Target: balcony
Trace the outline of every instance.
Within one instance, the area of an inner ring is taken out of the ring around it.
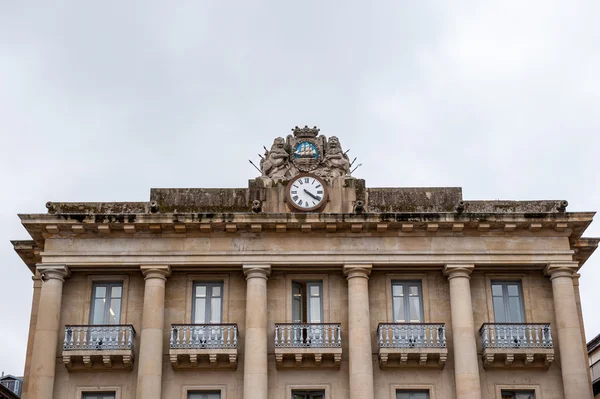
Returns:
[[[226,368],[237,369],[238,339],[238,329],[237,324],[174,324],[171,326],[170,349],[169,353],[171,362],[173,368]]]
[[[342,340],[341,335],[341,325],[338,323],[300,323],[296,324],[275,324],[275,352],[277,368],[298,367],[319,367],[340,368],[342,352],[341,344]]]
[[[381,368],[394,367],[422,367],[443,368],[447,359],[447,351],[446,342],[445,325],[440,323],[380,323],[377,330],[379,347],[379,359]]]
[[[122,368],[131,370],[133,361],[133,346],[135,331],[132,325],[66,325],[62,356],[65,366],[70,370],[100,366],[107,368]]]
[[[484,323],[480,329],[482,344],[482,355],[485,367],[498,366],[502,367],[509,366],[549,367],[554,358],[554,351],[550,325],[546,323],[540,324],[518,323]]]

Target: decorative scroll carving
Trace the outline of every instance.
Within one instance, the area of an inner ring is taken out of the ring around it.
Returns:
[[[266,150],[263,158],[260,163],[262,176],[275,179],[280,178],[291,178],[302,172],[309,172],[326,179],[349,176],[351,164],[347,155],[343,151],[339,140],[336,136],[332,136],[328,139],[324,136],[319,134],[320,130],[316,127],[310,128],[306,125],[304,128],[294,127],[292,135],[288,135],[286,139],[278,136],[274,141],[270,150]]]

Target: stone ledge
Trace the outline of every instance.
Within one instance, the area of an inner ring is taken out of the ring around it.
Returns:
[[[392,368],[396,367],[413,368],[443,368],[447,360],[447,356],[448,352],[447,348],[423,347],[425,348],[388,348],[384,347],[379,349],[379,360],[380,368]]]
[[[554,359],[554,348],[485,348],[482,353],[483,364],[485,368],[498,367],[502,368],[509,367],[549,368]]]
[[[62,356],[63,362],[69,371],[91,369],[121,369],[132,370],[134,357],[133,350],[129,349],[127,350],[85,350],[63,351]]]
[[[275,347],[276,366],[278,369],[291,368],[329,368],[340,369],[342,354],[342,347]]]
[[[238,364],[238,349],[169,349],[169,356],[171,363],[173,369],[206,368],[230,369],[235,370]]]

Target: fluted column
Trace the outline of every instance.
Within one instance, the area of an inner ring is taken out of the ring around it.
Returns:
[[[482,399],[481,390],[474,323],[470,285],[470,275],[475,265],[455,265],[447,264],[443,270],[449,281],[452,329],[453,351],[456,394],[456,399]]]
[[[143,265],[140,267],[145,279],[145,284],[142,325],[136,395],[136,399],[161,399],[163,356],[164,314],[165,288],[166,280],[171,271],[169,265]]]
[[[267,347],[267,280],[271,270],[270,266],[260,265],[244,265],[243,270],[247,281],[246,304],[246,315],[244,359],[243,399],[268,399],[268,370]]]
[[[560,357],[560,363],[563,382],[564,399],[592,399],[588,378],[588,367],[582,349],[583,344],[573,282],[573,277],[579,265],[575,262],[567,262],[565,263],[549,263],[545,271],[550,277],[553,293],[553,302],[555,311],[556,327],[558,334],[558,342]]]
[[[55,375],[55,370],[57,354],[56,354],[64,278],[69,276],[69,269],[64,265],[49,265],[39,264],[36,268],[43,280],[40,294],[38,314],[36,325],[28,387],[28,399],[52,399]]]
[[[369,301],[368,281],[372,265],[344,265],[344,272],[348,281],[348,337],[349,359],[349,377],[350,399],[374,399],[373,364],[371,342],[371,335]]]

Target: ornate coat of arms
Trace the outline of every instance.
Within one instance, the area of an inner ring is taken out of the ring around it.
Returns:
[[[264,157],[261,161],[261,172],[264,177],[275,178],[289,178],[303,172],[309,172],[324,178],[332,178],[350,175],[350,164],[347,154],[343,152],[339,140],[334,135],[328,139],[323,135],[318,135],[320,130],[316,127],[312,128],[305,126],[304,128],[294,127],[292,135],[288,135],[285,141],[281,136],[275,139],[270,150],[266,150]]]

